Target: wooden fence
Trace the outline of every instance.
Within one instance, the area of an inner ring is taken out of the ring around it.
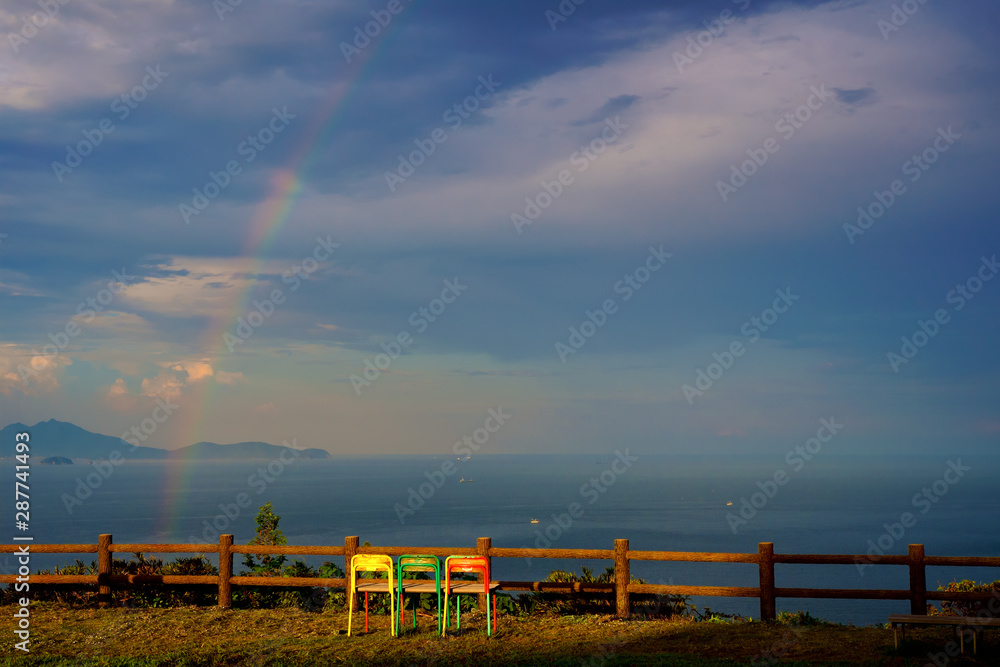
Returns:
[[[98,554],[98,575],[30,575],[31,584],[98,585],[98,604],[108,605],[112,586],[136,584],[190,585],[217,585],[219,607],[231,608],[232,586],[332,587],[346,588],[348,582],[343,578],[233,576],[233,554],[344,556],[345,570],[354,554],[425,554],[443,557],[450,555],[481,555],[490,558],[606,559],[614,562],[615,583],[500,581],[501,590],[564,593],[602,593],[615,595],[617,616],[630,616],[630,594],[646,594],[759,598],[761,620],[775,620],[777,598],[816,598],[910,600],[910,614],[925,614],[928,600],[968,601],[990,599],[996,593],[926,591],[926,566],[1000,567],[1000,557],[926,557],[923,544],[910,544],[907,554],[872,557],[865,555],[820,555],[774,554],[773,543],[759,543],[757,553],[672,552],[631,550],[627,539],[615,539],[613,549],[546,549],[493,547],[489,537],[478,538],[476,548],[360,546],[358,536],[345,537],[344,546],[265,546],[235,545],[231,534],[220,535],[219,544],[114,544],[110,534],[101,534],[97,544],[30,545],[30,553]],[[906,590],[872,589],[779,588],[775,586],[775,564],[852,565],[860,564],[908,566],[910,587]],[[736,587],[639,584],[630,582],[631,561],[710,562],[758,564],[759,580],[758,587]],[[219,554],[218,576],[112,574],[112,553],[174,553]],[[0,553],[17,553],[21,545],[0,545]],[[14,583],[19,575],[0,575],[0,583]]]

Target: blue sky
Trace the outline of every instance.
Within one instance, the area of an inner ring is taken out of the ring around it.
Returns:
[[[174,448],[196,441],[287,440],[344,454],[446,453],[499,406],[512,415],[482,453],[639,451],[651,453],[780,454],[815,434],[821,417],[843,422],[836,453],[899,455],[992,451],[1000,438],[997,252],[1000,62],[996,41],[1000,8],[989,2],[582,2],[349,2],[67,1],[50,18],[36,1],[10,0],[0,8],[0,383],[0,422],[62,419],[101,433],[119,434],[147,419],[160,400],[180,407],[148,436],[151,446]],[[275,208],[275,186],[294,181],[299,190],[271,242],[248,248],[255,222]],[[256,300],[267,315],[239,333]]]

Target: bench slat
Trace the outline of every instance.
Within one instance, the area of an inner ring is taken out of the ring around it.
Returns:
[[[484,584],[479,582],[463,582],[459,583],[452,583],[451,590],[453,594],[457,593],[464,594],[482,593],[484,590]],[[373,583],[361,583],[356,585],[356,591],[360,593],[367,592],[374,592],[385,593],[389,592],[388,583],[384,582]],[[420,584],[404,584],[404,593],[430,592],[436,592],[435,584],[431,583],[422,583]],[[490,582],[490,591],[496,591],[499,587],[499,582]],[[442,582],[442,591],[445,588]]]

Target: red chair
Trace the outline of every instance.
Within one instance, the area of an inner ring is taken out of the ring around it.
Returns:
[[[451,572],[458,572],[464,573],[473,572],[482,572],[484,580],[482,592],[486,594],[487,606],[486,612],[487,620],[488,636],[492,636],[492,630],[496,623],[496,604],[495,595],[492,591],[497,588],[497,584],[491,584],[489,560],[483,556],[449,556],[445,562],[445,627],[449,626],[449,600],[451,594],[479,594],[478,582],[458,582],[453,584],[451,580]],[[456,597],[456,629],[460,629],[460,598]],[[490,614],[492,606],[492,624]]]

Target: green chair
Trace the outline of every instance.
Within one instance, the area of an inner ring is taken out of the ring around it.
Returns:
[[[442,606],[441,568],[439,559],[432,555],[403,555],[398,558],[397,565],[398,598],[400,613],[400,629],[405,621],[404,602],[403,596],[406,591],[403,583],[404,571],[419,572],[434,572],[434,591],[421,590],[430,584],[411,584],[411,592],[415,592],[418,596],[422,592],[437,592],[437,622],[439,634],[443,633]],[[417,616],[415,607],[413,617],[413,627],[417,628]]]

